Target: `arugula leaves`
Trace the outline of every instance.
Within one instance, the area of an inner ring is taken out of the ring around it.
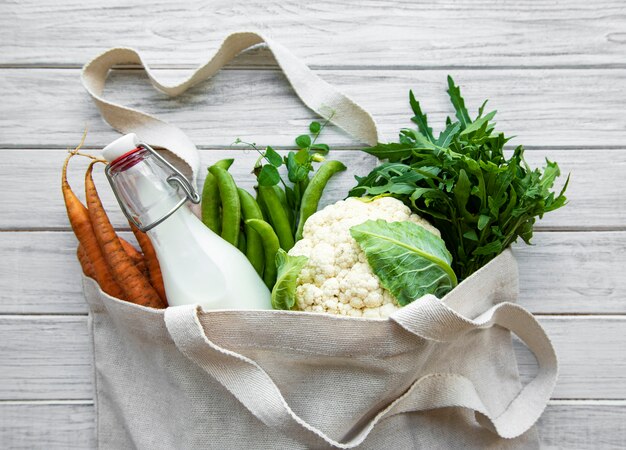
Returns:
[[[546,213],[562,207],[566,202],[565,192],[570,176],[558,194],[551,190],[560,172],[558,165],[548,160],[543,170],[530,168],[523,157],[524,148],[518,145],[508,159],[504,153],[504,146],[510,139],[495,130],[494,118],[496,110],[485,114],[486,101],[480,108],[477,117],[472,121],[458,86],[448,77],[448,92],[457,120],[447,119],[444,129],[436,139],[419,104],[411,91],[408,98],[415,117],[411,119],[418,129],[402,129],[397,143],[381,143],[364,151],[387,161],[377,167],[365,177],[356,177],[357,185],[350,191],[349,196],[392,195],[411,207],[413,211],[430,220],[440,231],[453,257],[452,267],[460,280],[466,278],[497,255],[520,237],[527,243],[531,241],[534,222]]]

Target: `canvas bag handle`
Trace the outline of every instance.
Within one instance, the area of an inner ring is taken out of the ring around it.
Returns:
[[[387,417],[401,413],[447,407],[460,407],[474,410],[479,423],[504,438],[514,438],[524,433],[535,423],[545,408],[555,385],[557,374],[557,360],[553,347],[541,326],[527,310],[513,303],[498,303],[474,320],[462,316],[433,296],[426,296],[399,311],[390,318],[409,332],[427,340],[442,342],[450,342],[460,338],[468,332],[498,326],[508,329],[517,335],[537,358],[539,369],[535,378],[524,387],[504,411],[496,416],[490,413],[470,379],[457,374],[439,373],[427,375],[415,381],[408,390],[380,412],[352,438],[343,442],[336,441],[297,415],[288,405],[279,388],[259,365],[250,358],[215,344],[205,332],[199,320],[200,308],[194,305],[170,307],[165,310],[165,321],[170,335],[181,352],[221,384],[264,424],[296,440],[313,447],[327,445],[347,449],[360,445],[379,422]]]
[[[169,158],[195,185],[199,164],[199,156],[196,146],[181,129],[152,115],[108,100],[103,97],[104,88],[109,70],[117,65],[139,65],[144,68],[153,86],[157,89],[171,96],[180,95],[193,86],[211,77],[238,54],[255,45],[263,43],[270,49],[294,90],[305,105],[322,117],[331,121],[361,142],[370,145],[375,145],[380,139],[377,124],[369,113],[355,102],[315,74],[300,60],[284,47],[267,37],[255,32],[237,32],[228,36],[207,63],[194,70],[187,79],[178,84],[172,85],[161,83],[136,50],[128,48],[114,48],[106,51],[87,63],[82,70],[82,83],[95,103],[105,121],[122,133],[136,133],[141,140],[154,147],[161,148],[168,152]]]

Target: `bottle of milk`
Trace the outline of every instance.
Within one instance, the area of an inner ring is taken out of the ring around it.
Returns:
[[[136,135],[128,134],[109,144],[103,151],[103,156],[109,163],[106,170],[107,177],[122,209],[129,220],[145,231],[153,243],[160,265],[169,305],[199,304],[205,309],[271,309],[270,292],[243,253],[206,227],[188,207],[187,200],[199,203],[198,193],[180,172],[148,146],[139,142]]]

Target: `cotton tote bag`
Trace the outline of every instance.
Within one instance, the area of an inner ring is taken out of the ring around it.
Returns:
[[[98,447],[105,449],[227,449],[384,448],[389,449],[432,448],[537,448],[539,444],[534,425],[548,403],[557,377],[557,357],[543,329],[529,312],[514,303],[517,296],[517,264],[509,249],[453,289],[442,301],[429,295],[415,301],[385,320],[340,317],[292,311],[205,311],[193,305],[154,310],[116,299],[102,292],[94,281],[84,277],[84,290],[89,309],[90,327],[93,338]],[[366,111],[318,77],[282,46],[254,32],[231,34],[207,64],[199,68],[184,82],[173,87],[160,84],[133,49],[111,49],[84,66],[83,83],[107,122],[122,133],[136,132],[143,141],[162,148],[166,155],[195,182],[199,158],[195,146],[180,129],[147,114],[107,101],[102,94],[109,69],[116,64],[139,64],[145,67],[155,88],[175,96],[212,75],[237,54],[255,44],[266,43],[301,100],[314,111],[338,125],[360,141],[370,145],[380,139],[374,120]],[[537,358],[537,374],[522,387],[510,334],[514,333]]]

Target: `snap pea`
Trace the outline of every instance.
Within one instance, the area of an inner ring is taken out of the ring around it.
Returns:
[[[237,187],[233,178],[227,170],[221,167],[214,165],[209,169],[210,173],[214,175],[216,179],[222,205],[222,218],[221,237],[236,247],[238,243],[241,217],[241,209]]]
[[[239,187],[238,192],[240,200],[242,213],[242,217],[244,221],[245,233],[247,238],[246,255],[248,259],[259,275],[263,276],[264,262],[263,243],[259,234],[249,225],[245,224],[245,220],[256,219],[263,220],[263,216],[259,206],[251,194]]]
[[[242,253],[246,254],[247,244],[246,240],[246,236],[243,230],[240,229],[239,232],[238,244],[238,248]]]
[[[264,201],[261,193],[258,188],[258,187],[259,186],[255,187],[257,194],[257,196],[256,201],[262,213],[263,217],[263,219],[271,225],[271,220],[267,211],[267,208]]]
[[[285,191],[278,185],[273,185],[273,189],[280,201],[287,215],[289,222],[291,230],[295,229],[294,222],[295,219],[293,211],[289,206],[287,200]]]
[[[229,159],[224,159],[217,161],[214,165],[214,166],[224,168],[222,169],[228,170],[232,164],[233,164],[234,160],[233,158],[227,158]]]
[[[303,193],[297,229],[295,237],[296,241],[302,239],[303,228],[306,221],[310,216],[316,212],[324,189],[330,178],[337,172],[345,170],[346,166],[342,163],[338,161],[331,160],[323,163],[314,175]]]
[[[279,240],[271,225],[264,221],[259,219],[251,219],[245,221],[245,224],[251,226],[253,230],[259,234],[262,240],[265,258],[265,268],[263,276],[263,279],[268,288],[271,290],[276,282],[277,271],[276,264],[276,254],[280,246]]]
[[[219,194],[219,190],[215,176],[209,172],[206,178],[203,186],[201,208],[201,215],[203,223],[210,229],[217,234],[221,234],[221,219],[220,210],[221,204]],[[235,159],[224,159],[215,163],[215,166],[221,167],[226,170],[231,166]]]
[[[281,248],[287,251],[293,247],[294,243],[294,238],[291,229],[287,213],[272,186],[259,186],[259,191],[262,195],[263,200],[265,204],[274,229],[279,240]]]

